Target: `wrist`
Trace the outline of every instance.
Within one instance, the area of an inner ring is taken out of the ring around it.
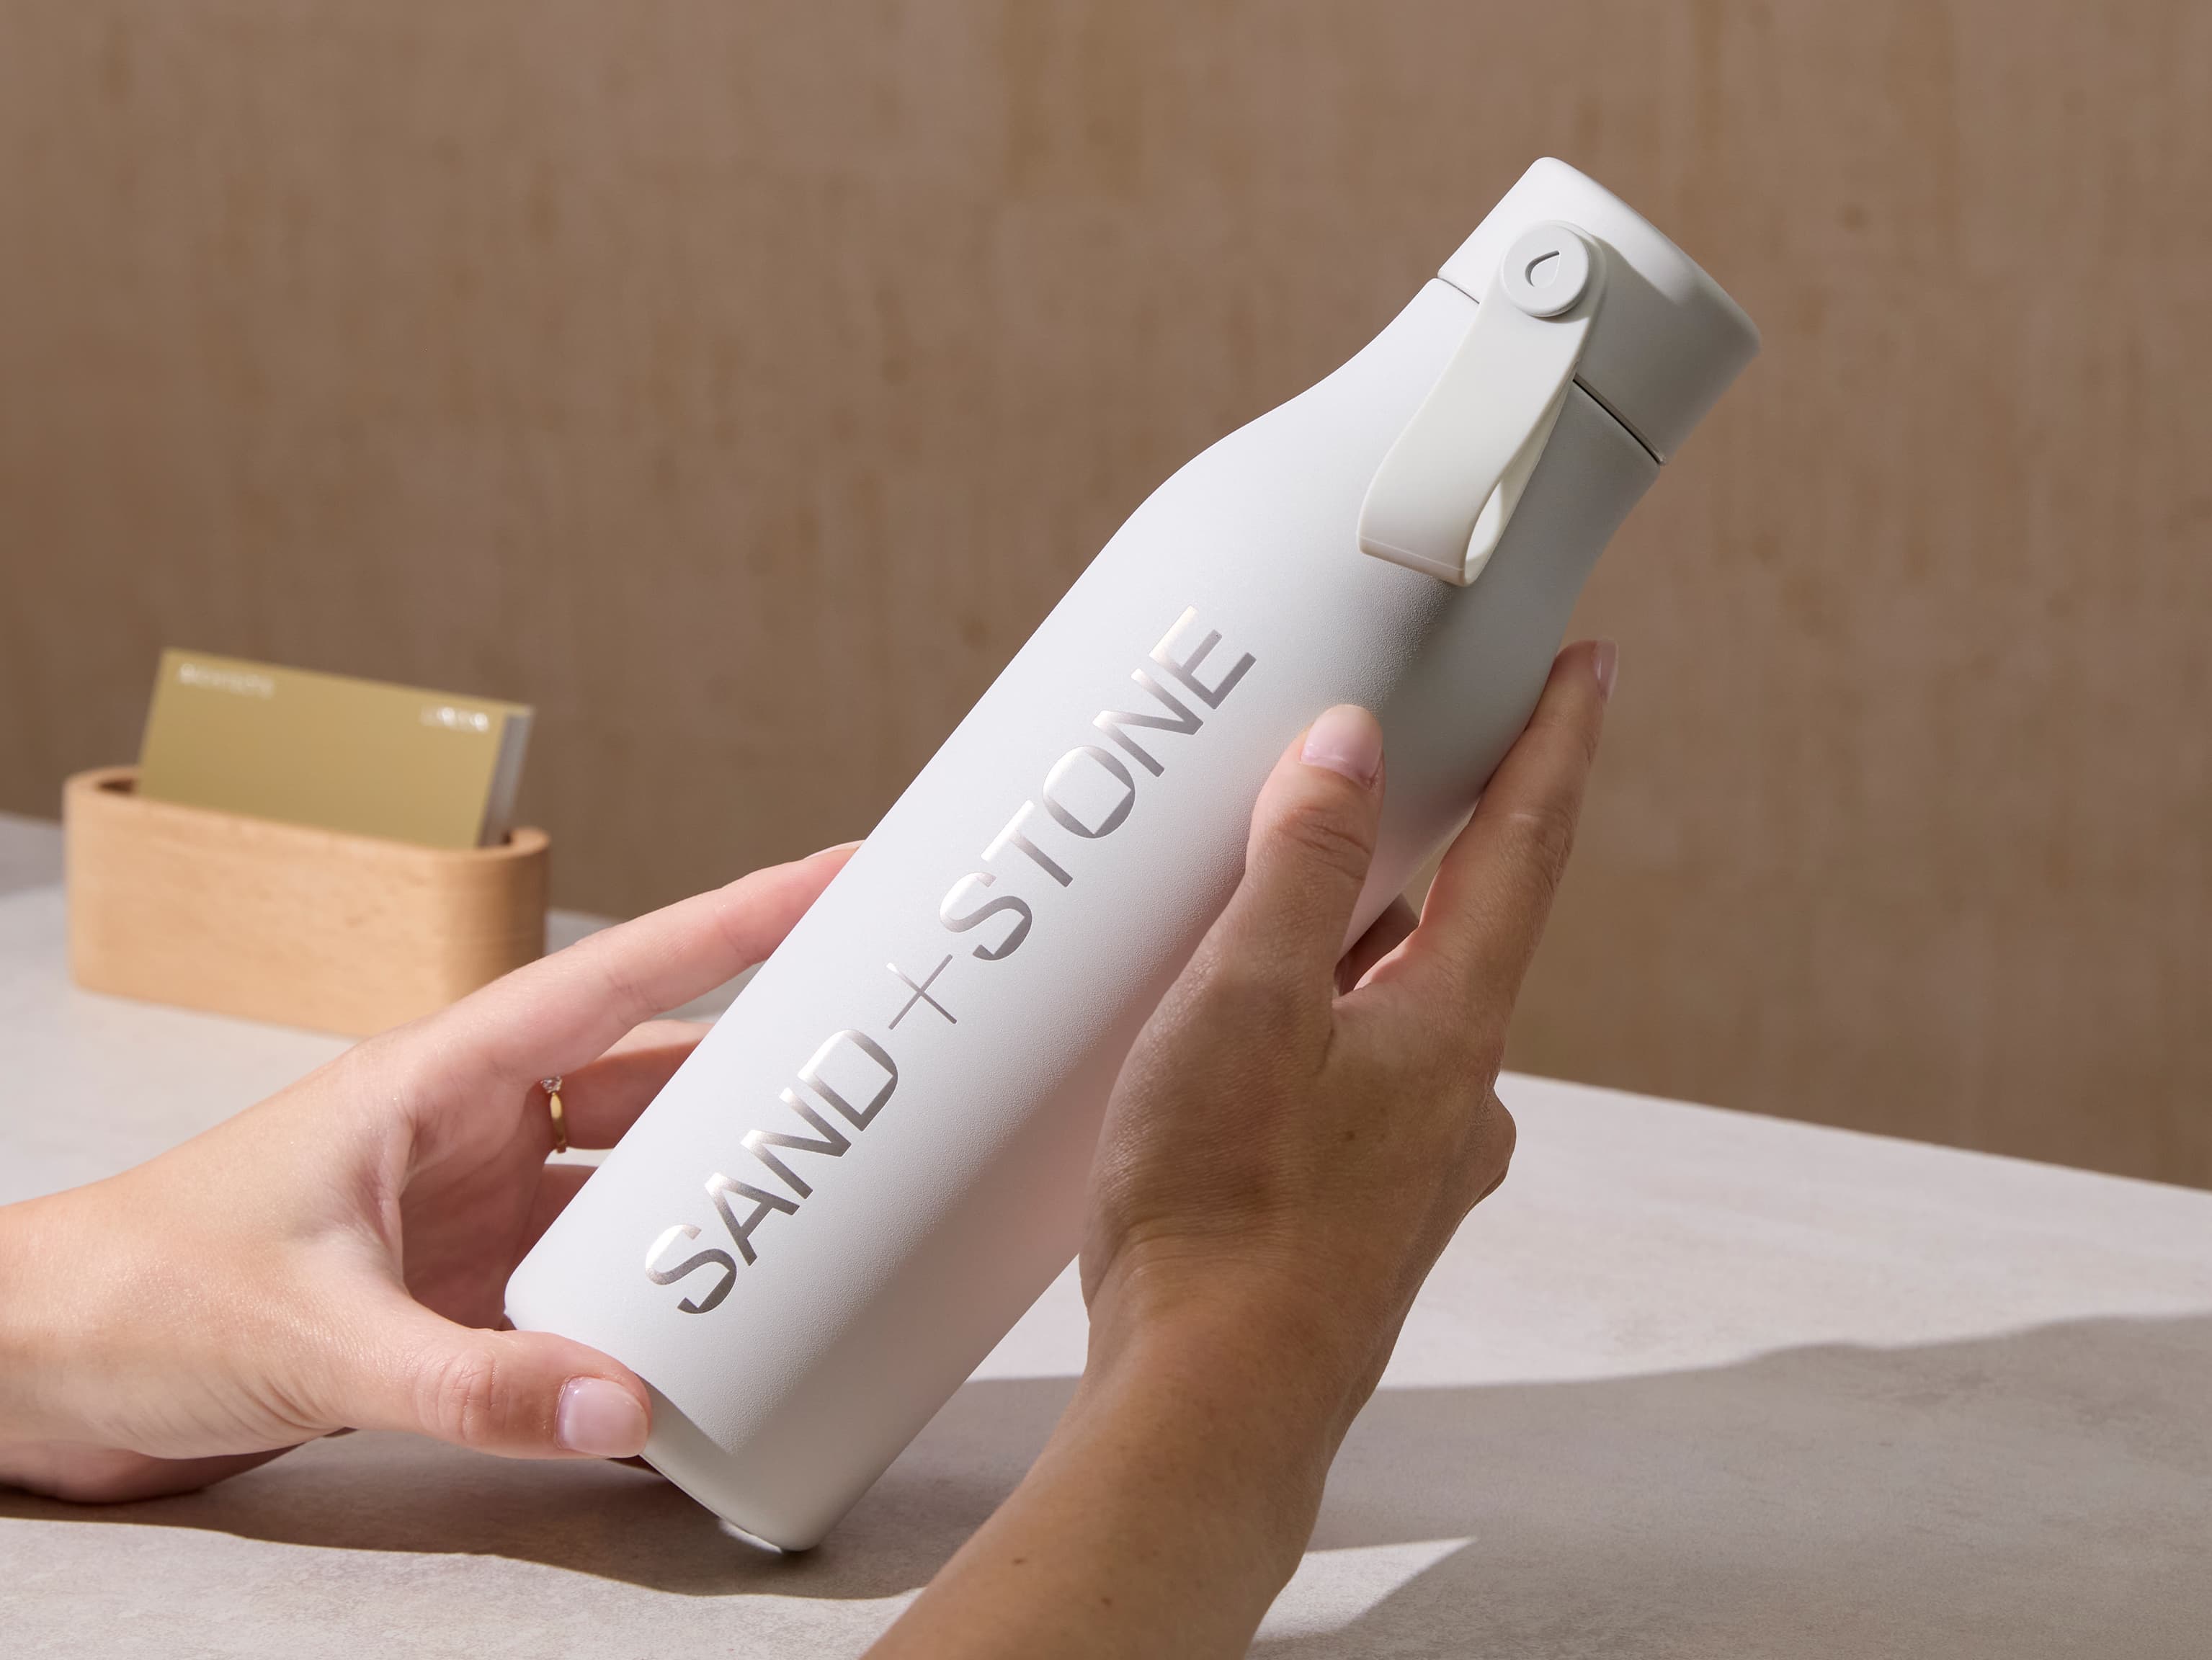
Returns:
[[[66,1436],[79,1432],[79,1425],[60,1408],[70,1392],[56,1373],[64,1348],[57,1340],[44,1219],[60,1201],[50,1196],[0,1207],[0,1438],[23,1438]]]
[[[1297,1262],[1273,1262],[1251,1251],[1229,1262],[1211,1252],[1186,1257],[1170,1250],[1124,1250],[1090,1286],[1090,1368],[1200,1366],[1208,1389],[1231,1394],[1330,1456],[1376,1382],[1370,1345],[1346,1325],[1340,1292],[1316,1281]]]
[[[1310,1533],[1337,1437],[1329,1391],[1311,1386],[1301,1368],[1270,1363],[1280,1340],[1231,1316],[1228,1306],[1182,1305],[1176,1318],[1133,1317],[1133,1301],[1102,1288],[1094,1292],[1091,1353],[1074,1398],[1020,1487],[964,1546],[872,1654],[996,1656],[1243,1653],[1271,1602],[1296,1570]]]
[[[1323,1301],[1243,1275],[1193,1278],[1134,1265],[1109,1272],[1092,1292],[1090,1351],[1083,1383],[1068,1419],[1078,1432],[1095,1426],[1122,1444],[1133,1462],[1150,1459],[1175,1471],[1177,1483],[1209,1506],[1242,1496],[1273,1529],[1286,1574],[1295,1566],[1315,1519],[1328,1466],[1367,1389],[1340,1357],[1340,1341],[1322,1315]]]

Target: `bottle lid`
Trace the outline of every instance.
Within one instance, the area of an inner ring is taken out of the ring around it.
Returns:
[[[1669,458],[1759,349],[1759,334],[1747,313],[1711,277],[1656,228],[1601,185],[1562,161],[1545,157],[1531,166],[1442,268],[1439,276],[1480,303],[1508,251],[1524,233],[1547,222],[1565,222],[1603,246],[1606,292],[1583,348],[1574,378],[1662,462]]]

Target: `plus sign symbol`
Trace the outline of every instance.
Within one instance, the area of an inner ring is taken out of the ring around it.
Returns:
[[[898,1012],[890,1022],[890,1028],[896,1029],[902,1019],[920,1004],[926,1004],[951,1024],[957,1024],[957,1017],[931,994],[930,988],[952,959],[949,953],[918,982],[894,963],[887,964],[888,970],[907,987],[910,994]]]

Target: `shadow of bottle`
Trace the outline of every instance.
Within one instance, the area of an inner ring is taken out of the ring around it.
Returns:
[[[1707,1370],[1583,1382],[1382,1389],[1354,1426],[1333,1474],[1312,1551],[1347,1554],[1320,1599],[1300,1576],[1276,1606],[1255,1652],[1287,1660],[1338,1655],[1861,1655],[2202,1657],[2212,1613],[2212,1316],[2076,1321],[1988,1338],[1904,1348],[1815,1346]],[[256,1540],[356,1551],[502,1556],[686,1598],[760,1596],[860,1604],[834,1622],[858,1645],[941,1565],[1019,1479],[1069,1398],[1073,1379],[973,1381],[819,1549],[789,1558],[746,1544],[649,1472],[607,1465],[507,1463],[398,1437],[360,1435],[319,1444],[200,1494],[97,1510],[0,1493],[0,1517],[209,1529]],[[1450,1541],[1407,1578],[1403,1554],[1370,1548]]]

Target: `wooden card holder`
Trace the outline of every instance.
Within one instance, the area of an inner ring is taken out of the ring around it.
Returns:
[[[429,848],[138,798],[133,767],[82,772],[66,781],[64,795],[70,972],[76,983],[92,990],[269,1022],[361,1036],[433,1011],[543,953],[550,841],[543,830],[518,828],[501,847],[461,850]]]

